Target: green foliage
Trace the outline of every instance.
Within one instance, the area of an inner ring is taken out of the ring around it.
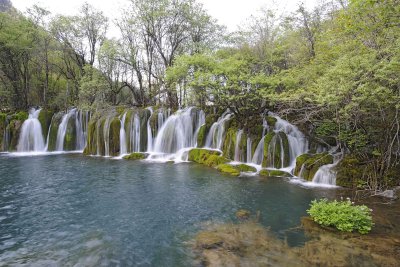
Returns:
[[[362,234],[366,234],[370,232],[372,228],[373,224],[372,220],[371,211],[367,206],[363,205],[354,205],[350,200],[342,201],[329,201],[325,199],[318,200],[313,200],[310,205],[310,209],[306,211],[312,218],[316,222],[321,225],[330,227],[334,227],[341,231],[350,232],[357,231]]]

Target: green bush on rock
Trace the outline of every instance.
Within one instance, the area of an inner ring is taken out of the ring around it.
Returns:
[[[334,227],[341,231],[350,232],[357,231],[362,234],[366,234],[371,231],[373,224],[371,214],[371,210],[367,206],[363,205],[354,205],[349,199],[345,201],[329,201],[326,199],[321,199],[320,201],[314,200],[311,203],[310,208],[307,212],[315,222],[323,226]]]

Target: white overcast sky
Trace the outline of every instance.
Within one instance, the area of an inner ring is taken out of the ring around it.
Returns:
[[[238,25],[243,24],[248,17],[253,14],[257,14],[257,11],[262,7],[277,8],[277,3],[279,3],[279,9],[282,11],[289,12],[294,11],[300,2],[304,2],[308,8],[313,7],[318,0],[235,0],[196,0],[202,3],[211,16],[217,19],[219,23],[228,27],[228,30],[232,31],[236,30]],[[23,12],[29,7],[36,4],[46,8],[54,14],[58,14],[71,15],[76,14],[79,8],[85,1],[86,0],[16,0],[11,0],[14,6],[18,9]],[[129,0],[87,0],[86,2],[101,10],[112,20],[117,18],[121,11],[129,2]]]

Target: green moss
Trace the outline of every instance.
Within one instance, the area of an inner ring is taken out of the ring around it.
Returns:
[[[237,129],[235,128],[229,128],[226,133],[225,136],[225,137],[222,150],[223,151],[223,155],[228,158],[233,160],[235,151],[236,141]]]
[[[48,150],[50,151],[54,151],[56,147],[57,134],[58,132],[59,124],[61,123],[62,115],[64,114],[60,113],[56,113],[58,114],[55,114],[52,120],[50,129],[48,130],[50,131],[49,135],[49,139]]]
[[[75,121],[73,117],[70,117],[68,121],[66,132],[64,139],[64,148],[62,149],[66,150],[71,151],[76,149],[76,132]]]
[[[315,174],[321,166],[334,163],[333,162],[333,156],[326,152],[325,153],[315,154],[306,154],[299,156],[296,160],[295,175],[299,177],[301,169],[303,169],[302,173],[301,174],[302,178],[308,181],[312,180]]]
[[[264,169],[260,171],[259,175],[265,177],[291,177],[293,176],[289,173],[284,171],[276,170],[270,170]]]
[[[39,114],[38,119],[42,127],[42,132],[45,139],[46,140],[51,122],[54,112],[50,110],[46,110],[42,109]]]
[[[258,170],[255,167],[247,165],[248,164],[238,164],[240,165],[235,165],[235,167],[239,169],[242,172],[255,172]]]
[[[219,165],[221,164],[228,163],[230,160],[222,156],[216,155],[211,155],[202,163],[210,167],[214,167]]]
[[[218,170],[224,173],[231,174],[229,175],[235,176],[239,176],[240,174],[240,170],[235,167],[235,166],[227,164],[221,164],[216,167],[217,169]]]
[[[12,116],[12,120],[17,120],[22,122],[26,120],[26,118],[27,120],[29,116],[28,112],[24,111],[19,111],[19,112],[13,115]]]
[[[281,139],[283,149],[284,157],[283,162],[283,166],[286,167],[290,165],[290,150],[289,143],[287,135],[283,132],[280,132],[279,135]]]
[[[110,124],[109,141],[109,150],[110,156],[115,156],[119,155],[120,149],[120,133],[121,123],[119,118],[117,117],[113,119]]]
[[[275,135],[275,133],[273,132],[269,132],[264,138],[264,154],[262,163],[262,167],[267,167],[268,163],[269,150],[270,144],[272,140]]]
[[[271,116],[267,116],[266,119],[268,125],[272,127],[274,127],[277,121],[277,120],[276,118]]]
[[[83,153],[86,155],[96,155],[96,140],[97,137],[96,132],[96,121],[90,121],[88,126],[88,130],[87,145],[85,148]]]
[[[205,124],[201,126],[198,132],[197,141],[197,147],[203,147],[205,145],[206,137],[206,126],[207,128],[206,124]]]
[[[134,153],[132,153],[123,157],[123,159],[130,160],[141,160],[146,158],[148,156],[144,153],[136,152]]]
[[[362,180],[365,167],[354,155],[346,155],[338,164],[336,167],[337,172],[336,181],[336,185],[344,187],[353,188],[357,188],[358,184],[362,184]]]

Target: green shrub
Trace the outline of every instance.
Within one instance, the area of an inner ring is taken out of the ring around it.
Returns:
[[[326,226],[331,226],[337,228],[338,230],[348,232],[357,231],[362,234],[366,234],[371,231],[373,224],[371,214],[371,210],[367,206],[363,205],[355,205],[348,199],[345,201],[329,201],[326,199],[322,199],[318,201],[316,200],[312,200],[310,207],[311,207],[307,212],[315,222],[321,225]]]

